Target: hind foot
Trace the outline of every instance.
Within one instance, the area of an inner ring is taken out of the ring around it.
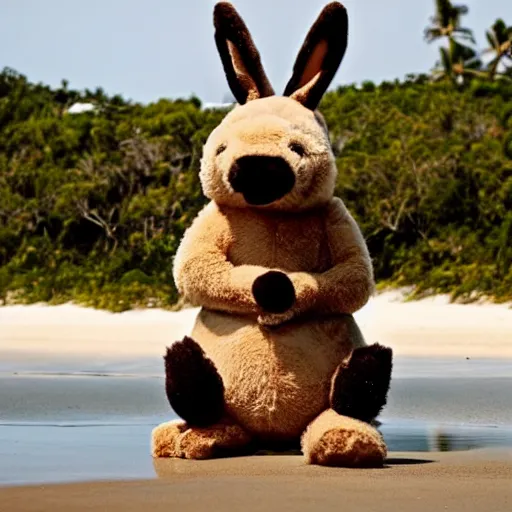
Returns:
[[[158,425],[152,432],[151,450],[153,458],[161,458],[165,457],[172,458],[197,459],[197,460],[242,455],[250,453],[252,439],[241,427],[228,420],[224,420],[215,425],[208,427],[192,427],[180,420],[176,420]]]
[[[328,466],[362,468],[383,466],[387,453],[386,446],[379,432],[368,424],[358,420],[340,415],[331,409],[329,409],[316,418],[308,427],[302,437],[302,449],[307,463]]]

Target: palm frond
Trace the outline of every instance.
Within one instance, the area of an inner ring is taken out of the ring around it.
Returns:
[[[442,26],[448,26],[450,20],[453,7],[451,4],[450,0],[436,0],[436,13],[435,18],[437,23]]]
[[[463,39],[467,40],[473,43],[474,45],[476,42],[473,32],[471,29],[461,27],[457,27],[453,32]]]
[[[507,27],[505,23],[502,19],[497,19],[493,25],[491,29],[495,37],[499,44],[501,44],[507,40],[508,38],[507,31]]]
[[[490,30],[486,32],[486,37],[490,47],[485,51],[495,51],[495,50],[499,45],[495,32],[491,30]]]
[[[424,31],[424,37],[427,42],[432,42],[444,36],[443,32],[437,27],[427,27]]]

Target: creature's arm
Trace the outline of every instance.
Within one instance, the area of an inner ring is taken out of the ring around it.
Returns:
[[[322,273],[293,272],[287,274],[295,289],[296,301],[291,309],[282,314],[265,315],[260,319],[261,323],[269,325],[278,324],[309,311],[321,313],[347,313],[352,314],[365,305],[374,290],[373,268],[365,241],[357,224],[340,199],[334,198],[328,206],[325,227],[329,245],[331,260],[334,266]]]
[[[326,223],[326,229],[331,258],[333,263],[333,267],[323,273],[293,273],[289,276],[294,284],[297,295],[297,309],[302,310],[311,310],[336,313],[353,313],[366,304],[374,290],[374,280],[371,259],[365,241],[357,224],[340,199],[334,198],[329,207]]]
[[[252,287],[256,278],[267,272],[267,268],[251,265],[245,265],[235,266],[228,261],[228,252],[231,241],[231,231],[227,220],[214,203],[210,203],[199,214],[185,234],[175,257],[173,272],[176,285],[180,293],[184,295],[192,304],[216,310],[242,314],[256,313],[260,311],[253,296]]]

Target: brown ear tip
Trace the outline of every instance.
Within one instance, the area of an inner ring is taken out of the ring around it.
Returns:
[[[323,30],[329,33],[333,31],[337,33],[340,28],[343,32],[348,30],[348,14],[346,9],[340,2],[331,2],[325,6],[318,18],[317,24],[324,27]]]
[[[214,10],[229,9],[233,9],[233,5],[231,2],[221,1],[222,2],[217,2],[214,7]]]
[[[341,3],[337,1],[333,1],[326,5],[325,9],[333,10],[344,11],[346,12],[346,10],[345,6]]]
[[[233,5],[229,2],[218,2],[214,8],[214,25],[216,29],[232,30],[234,26],[235,27],[242,28],[243,23],[238,13]]]
[[[344,5],[339,2],[332,2],[327,4],[320,15],[325,18],[327,16],[335,18],[331,21],[338,21],[336,22],[348,20],[348,15],[347,10]]]
[[[236,11],[233,5],[229,2],[218,2],[214,7],[214,17],[216,18],[228,16],[232,15]]]

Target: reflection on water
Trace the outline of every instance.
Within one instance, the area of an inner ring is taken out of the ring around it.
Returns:
[[[390,421],[379,426],[379,430],[383,435],[390,451],[425,451],[440,452],[468,450],[481,448],[512,447],[512,427],[493,427],[432,424],[419,422],[397,421]]]
[[[150,478],[156,476],[149,448],[150,431],[159,421],[155,418],[148,419],[148,424],[113,423],[108,421],[91,424],[87,422],[68,422],[59,425],[46,423],[0,424],[0,485],[111,479]],[[414,451],[418,452],[464,450],[488,447],[512,447],[512,427],[501,427],[497,428],[450,425],[431,425],[424,423],[389,421],[380,425],[379,429],[384,435],[389,451]]]

